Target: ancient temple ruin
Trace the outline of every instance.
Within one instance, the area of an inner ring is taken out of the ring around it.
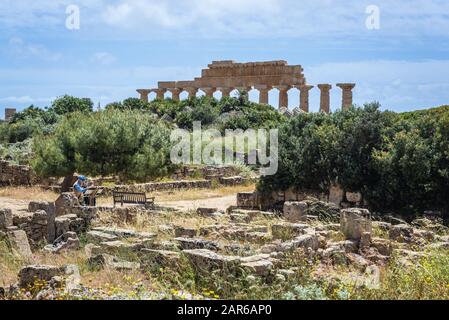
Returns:
[[[285,61],[252,62],[248,63],[238,63],[226,60],[227,61],[215,61],[202,71],[202,76],[190,81],[163,81],[158,83],[158,87],[153,89],[138,89],[141,99],[148,102],[150,93],[156,93],[156,98],[160,99],[164,99],[166,92],[170,92],[173,100],[180,101],[180,94],[184,91],[188,93],[188,97],[196,96],[200,89],[207,96],[212,97],[216,91],[220,91],[223,97],[229,96],[234,89],[248,91],[255,89],[259,91],[259,103],[264,104],[269,104],[269,91],[273,89],[277,89],[279,93],[279,108],[288,108],[289,102],[288,91],[295,88],[300,91],[299,108],[305,112],[309,112],[309,91],[315,87],[307,83],[306,79],[303,73],[303,68],[299,65],[290,65]],[[330,91],[333,85],[327,84],[318,84],[317,86],[321,92],[320,111],[330,113]],[[356,86],[352,83],[341,83],[336,85],[342,89],[342,108],[349,108],[353,103],[352,89]]]

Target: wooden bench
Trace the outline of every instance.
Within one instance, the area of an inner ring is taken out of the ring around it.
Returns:
[[[125,204],[139,204],[144,205],[147,207],[153,207],[154,205],[155,199],[154,197],[148,198],[145,193],[121,192],[123,191],[113,191],[113,195],[114,207],[115,207],[117,203],[120,203],[122,207]]]

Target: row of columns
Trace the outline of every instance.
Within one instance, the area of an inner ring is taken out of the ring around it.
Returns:
[[[300,93],[300,109],[305,112],[309,112],[309,92],[315,86],[311,85],[289,86],[290,85],[268,86],[260,85],[253,88],[259,91],[259,104],[269,104],[269,91],[272,89],[279,89],[279,108],[284,107],[288,107],[289,104],[288,91],[293,88],[299,89]],[[146,89],[139,89],[138,91],[142,100],[148,102],[150,93],[155,92],[157,96],[157,99],[164,99],[164,94],[168,91],[172,93],[172,99],[175,101],[179,101],[181,92],[185,91],[188,93],[188,97],[196,96],[197,92],[201,89],[207,97],[213,97],[214,92],[221,91],[223,97],[229,97],[231,92],[236,89],[241,90],[250,91],[253,87],[233,88],[230,87],[218,88],[207,87],[201,88],[187,87],[189,88]],[[330,90],[332,89],[332,85],[328,84],[318,84],[317,86],[320,91],[320,112],[330,113]],[[352,91],[355,86],[353,83],[340,83],[336,86],[342,89],[342,108],[346,109],[353,105],[353,95]]]

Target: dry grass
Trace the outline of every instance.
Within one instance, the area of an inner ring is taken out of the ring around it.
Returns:
[[[235,194],[242,192],[250,192],[254,191],[256,187],[255,184],[250,184],[248,185],[244,185],[223,187],[223,186],[217,188],[209,189],[192,189],[159,191],[150,193],[146,193],[148,197],[156,197],[156,203],[166,202],[198,200],[223,197]],[[97,200],[97,205],[104,206],[109,206],[113,204],[112,197],[102,197]]]
[[[16,200],[25,200],[34,201],[32,200],[41,201],[54,201],[58,198],[58,194],[54,192],[44,190],[39,187],[5,187],[0,189],[0,197],[10,198]]]

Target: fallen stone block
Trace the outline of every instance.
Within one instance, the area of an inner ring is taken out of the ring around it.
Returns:
[[[303,201],[299,202],[294,201],[292,202],[286,202],[284,203],[283,214],[283,218],[290,222],[297,222],[306,221],[307,219],[307,215],[306,210],[308,209],[308,205],[307,202]]]
[[[31,265],[23,267],[20,271],[18,275],[19,281],[19,288],[28,288],[32,286],[39,280],[48,282],[54,277],[59,275],[63,275],[65,272],[65,268],[62,267],[43,265]]]
[[[348,202],[360,204],[362,201],[362,197],[361,193],[357,192],[346,192],[346,198]]]
[[[140,264],[136,262],[132,262],[123,260],[111,255],[105,254],[98,254],[100,255],[93,256],[88,259],[88,263],[91,268],[104,268],[113,270],[121,272],[132,271],[140,269]]]
[[[393,240],[399,242],[403,242],[408,243],[412,241],[412,239],[414,232],[413,227],[407,224],[400,224],[398,225],[393,225],[390,230],[389,232],[389,236],[390,240]]]
[[[105,233],[100,231],[97,231],[93,230],[95,231],[90,231],[86,233],[86,240],[90,243],[98,244],[102,242],[105,242],[118,240],[118,237],[109,233]]]
[[[187,237],[192,238],[197,236],[198,230],[194,228],[189,228],[180,226],[176,226],[175,229],[175,237]]]
[[[257,192],[243,192],[237,194],[237,205],[239,208],[250,209],[258,209],[260,205],[259,200],[259,198]]]
[[[17,250],[18,253],[24,258],[28,259],[32,257],[32,253],[30,245],[28,239],[27,234],[22,230],[13,230],[7,232],[7,237],[10,244],[13,249]]]
[[[315,234],[306,234],[295,238],[295,239],[290,241],[284,242],[279,245],[279,250],[283,252],[295,250],[295,249],[300,248],[306,249],[317,250],[319,247],[319,240],[317,235]]]
[[[6,231],[9,227],[13,226],[13,219],[12,210],[8,209],[0,209],[0,231]]]
[[[180,253],[172,251],[164,250],[143,249],[140,251],[141,255],[141,259],[144,264],[151,266],[163,266],[161,267],[169,266],[173,267],[177,265],[180,259]]]
[[[195,239],[178,237],[178,238],[173,239],[179,243],[182,250],[201,249],[206,249],[216,251],[219,249],[219,243],[213,241],[202,239],[195,238],[197,239]]]
[[[390,240],[376,237],[374,237],[371,242],[371,246],[378,250],[379,253],[385,256],[390,256],[392,251],[392,247],[391,242]]]
[[[254,274],[258,276],[266,276],[270,275],[274,267],[272,262],[268,260],[258,260],[256,261],[242,262],[241,265],[247,272]]]
[[[183,253],[189,260],[197,269],[199,271],[212,271],[216,269],[232,269],[238,267],[240,264],[240,258],[235,256],[227,256],[221,255],[209,250],[205,249],[195,249],[193,250],[184,250]]]
[[[353,265],[362,272],[366,270],[366,268],[370,265],[370,261],[369,261],[360,255],[355,253],[347,253],[346,256],[349,263]]]
[[[241,214],[233,213],[229,215],[230,219],[231,222],[244,223],[249,223],[251,222],[251,218],[250,216],[246,214]]]
[[[63,251],[75,250],[79,250],[80,248],[80,241],[76,233],[74,232],[67,232],[54,241],[54,243],[50,245],[45,246],[44,249],[45,250],[52,253],[57,254]]]
[[[94,231],[98,231],[116,236],[120,238],[134,238],[143,239],[156,238],[157,234],[153,233],[143,232],[138,232],[133,230],[116,228],[101,227],[97,227],[92,229]]]
[[[372,233],[371,217],[370,213],[367,209],[355,208],[351,208],[349,209],[342,209],[340,212],[340,224],[341,232],[345,235],[346,239],[360,241],[361,237],[364,232]]]
[[[121,241],[109,241],[100,243],[100,249],[92,249],[92,255],[95,255],[103,253],[109,254],[115,256],[124,257],[128,257],[131,255],[137,254],[140,250],[144,248],[144,245],[141,243],[128,243]]]
[[[71,208],[75,207],[80,205],[78,198],[76,197],[74,193],[67,192],[69,193],[62,193],[55,202],[55,213],[56,217],[58,217],[64,215],[71,214]]]
[[[290,239],[302,234],[306,233],[306,230],[310,228],[310,226],[306,224],[284,223],[280,224],[273,224],[271,228],[273,238],[276,239]]]

